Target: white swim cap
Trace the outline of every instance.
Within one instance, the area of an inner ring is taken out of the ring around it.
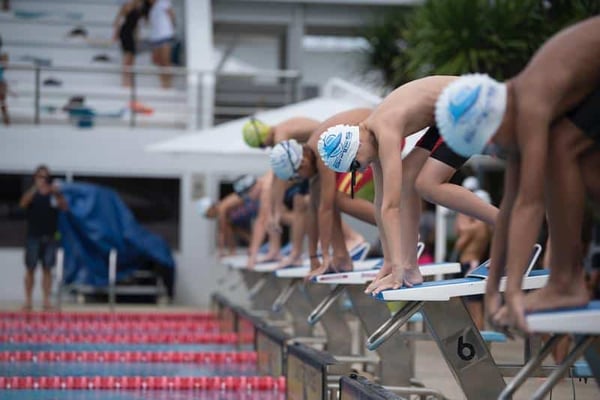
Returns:
[[[337,125],[331,127],[321,134],[318,143],[318,151],[322,160],[327,167],[337,172],[348,172],[352,163],[356,156],[359,145],[359,127],[348,125]]]
[[[463,187],[472,192],[479,189],[480,187],[479,182],[477,178],[473,176],[469,176],[463,180],[462,185]]]
[[[270,164],[275,175],[280,179],[285,180],[289,180],[293,178],[301,164],[303,156],[303,147],[294,138],[289,140],[284,140],[273,147],[270,152]]]
[[[469,74],[461,77],[450,84],[443,90],[436,103],[435,114],[437,125],[444,142],[455,152],[466,157],[481,153],[502,122],[506,107],[506,85],[496,81],[484,74]]]
[[[213,205],[214,204],[211,198],[207,197],[203,197],[195,202],[196,209],[199,214],[203,216],[205,216],[208,211]]]
[[[482,200],[488,204],[491,204],[491,198],[488,192],[484,190],[480,189],[476,190],[474,192],[475,196],[476,195]]]
[[[253,187],[256,182],[255,176],[247,175],[243,175],[234,181],[233,185],[233,189],[238,196],[243,196]]]

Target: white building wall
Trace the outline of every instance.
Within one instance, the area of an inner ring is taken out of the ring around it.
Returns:
[[[211,250],[214,246],[214,223],[206,220],[196,213],[193,204],[194,197],[203,193],[194,193],[193,183],[198,181],[197,176],[204,177],[204,186],[207,194],[217,197],[219,180],[223,178],[235,178],[241,171],[257,174],[263,173],[268,165],[268,159],[263,155],[238,157],[217,156],[174,156],[144,152],[144,147],[149,144],[167,140],[178,135],[181,131],[135,129],[129,130],[102,129],[82,130],[66,126],[14,127],[2,129],[0,137],[0,173],[29,173],[40,163],[47,163],[54,172],[61,173],[90,174],[112,176],[161,176],[181,179],[180,236],[180,250],[176,255],[177,262],[176,303],[206,307],[218,277],[227,273],[218,267]],[[0,267],[3,271],[0,281],[0,302],[21,302],[23,298],[23,250],[19,248],[0,248]],[[36,287],[36,296],[39,300],[39,283]]]

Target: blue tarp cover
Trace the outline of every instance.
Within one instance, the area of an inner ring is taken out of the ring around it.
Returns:
[[[160,237],[143,228],[135,219],[132,213],[114,191],[101,186],[83,183],[65,183],[61,189],[69,206],[69,211],[59,215],[59,226],[62,244],[65,250],[64,271],[65,282],[102,286],[108,285],[108,257],[111,249],[117,249],[117,280],[123,279],[139,268],[153,262],[168,268],[174,268],[175,264],[168,244]]]

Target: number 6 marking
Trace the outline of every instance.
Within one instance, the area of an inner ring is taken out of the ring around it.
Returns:
[[[474,358],[475,354],[475,349],[473,345],[469,343],[463,341],[463,336],[460,336],[458,340],[457,351],[458,356],[463,360],[468,361],[472,360]]]

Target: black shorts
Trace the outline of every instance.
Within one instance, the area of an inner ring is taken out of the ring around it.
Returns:
[[[26,241],[25,256],[25,264],[27,269],[35,269],[39,261],[42,264],[43,268],[48,269],[53,267],[56,262],[56,252],[58,248],[58,243],[54,238],[47,236],[42,237],[28,237]]]
[[[136,54],[136,44],[135,39],[132,33],[125,32],[121,32],[119,36],[122,51],[127,53]]]
[[[589,137],[597,143],[600,143],[600,85],[574,109],[567,113],[567,117],[581,130],[583,131],[585,135]]]
[[[293,185],[286,190],[284,197],[284,203],[288,209],[293,209],[293,200],[296,195],[307,195],[309,192],[309,182],[307,178]]]
[[[430,152],[430,157],[440,161],[454,169],[460,169],[468,159],[452,151],[446,144],[440,136],[436,126],[431,126],[414,146],[422,148]]]

